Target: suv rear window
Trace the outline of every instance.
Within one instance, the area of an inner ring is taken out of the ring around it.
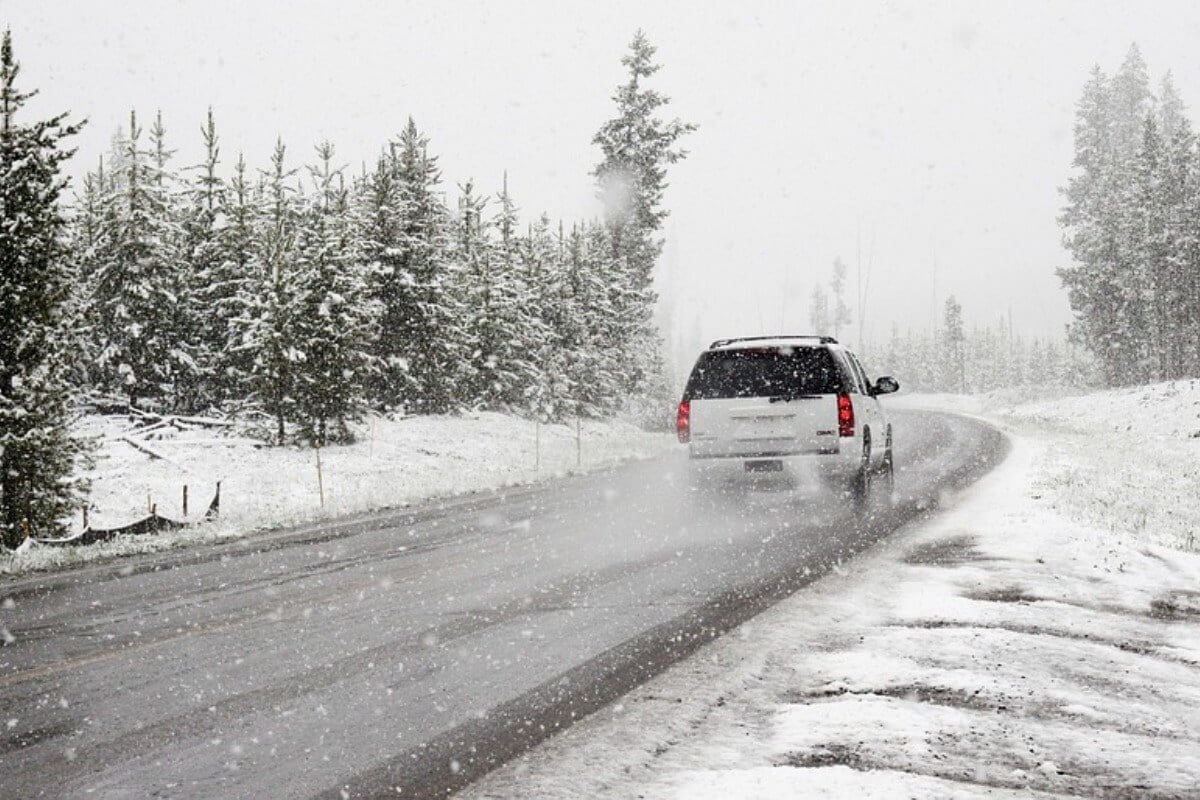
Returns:
[[[706,399],[762,397],[803,394],[829,394],[841,391],[842,383],[841,374],[831,353],[825,348],[797,347],[729,350],[705,352],[700,358],[689,377],[686,394],[689,399]]]

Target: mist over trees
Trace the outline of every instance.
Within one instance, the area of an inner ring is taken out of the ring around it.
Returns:
[[[1091,355],[1069,340],[1056,340],[1052,338],[1028,338],[1013,331],[1007,320],[999,319],[990,326],[965,327],[962,305],[952,295],[946,301],[939,327],[933,331],[901,331],[898,325],[892,325],[888,341],[866,345],[860,355],[872,374],[887,374],[896,377],[905,391],[980,393],[1011,389],[1023,389],[1033,395],[1066,388],[1083,388],[1094,384],[1095,367]]]
[[[1154,92],[1142,54],[1135,44],[1114,76],[1094,67],[1076,108],[1074,173],[1062,191],[1066,202],[1060,221],[1074,263],[1058,270],[1077,318],[1073,336],[1094,354],[1104,383],[1111,386],[1200,375],[1200,156],[1191,122],[1168,71]]]

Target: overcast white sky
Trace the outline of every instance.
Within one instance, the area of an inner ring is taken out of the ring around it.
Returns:
[[[934,298],[957,294],[971,323],[992,323],[1011,308],[1016,327],[1034,335],[1056,335],[1071,316],[1053,270],[1065,260],[1055,219],[1072,152],[1073,104],[1093,62],[1115,70],[1133,40],[1141,46],[1155,82],[1170,68],[1187,102],[1200,96],[1200,7],[1192,3],[872,3],[444,2],[61,2],[1,0],[0,25],[11,26],[26,86],[40,88],[39,110],[69,109],[92,121],[78,141],[77,173],[92,165],[132,106],[147,117],[160,108],[183,162],[197,158],[204,108],[213,105],[227,160],[243,149],[252,164],[265,165],[274,138],[281,134],[298,160],[310,158],[312,143],[329,137],[350,165],[370,158],[412,113],[440,155],[448,185],[472,176],[488,192],[498,187],[504,169],[522,209],[570,219],[597,213],[588,172],[598,157],[590,137],[612,109],[610,95],[622,76],[619,60],[635,28],[642,27],[659,50],[658,87],[673,97],[672,112],[701,126],[687,143],[692,157],[673,168],[664,290],[676,340],[685,351],[716,335],[808,329],[808,294],[839,253],[854,267],[857,234],[875,250],[867,328],[881,339],[891,325],[929,327]]]

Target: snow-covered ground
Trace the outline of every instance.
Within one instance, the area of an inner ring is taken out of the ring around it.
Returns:
[[[456,416],[430,416],[372,420],[362,426],[360,440],[353,445],[329,447],[320,452],[322,482],[318,483],[317,454],[313,449],[261,447],[256,441],[203,428],[166,426],[146,435],[135,434],[134,426],[122,417],[88,417],[82,431],[98,440],[95,463],[91,472],[90,525],[100,528],[124,525],[146,516],[152,506],[161,516],[183,520],[183,486],[189,487],[188,521],[201,520],[220,482],[220,521],[180,532],[132,537],[80,548],[24,547],[15,554],[0,554],[0,572],[18,572],[62,566],[111,555],[152,551],[243,535],[254,531],[410,503],[429,498],[489,490],[604,467],[626,460],[653,456],[671,448],[673,435],[647,433],[627,422],[583,421],[577,437],[575,425],[542,425],[496,412]],[[82,528],[82,513],[74,520],[74,530]]]
[[[979,397],[947,395],[898,397],[899,405],[951,410],[982,416],[1047,445],[1038,467],[1038,490],[1049,497],[1054,507],[1070,517],[1108,531],[1112,537],[1138,540],[1193,551],[1200,551],[1200,380],[1188,380],[1014,404],[1010,395],[996,394]]]
[[[994,419],[1013,437],[1013,452],[997,470],[950,502],[931,522],[916,524],[679,664],[614,704],[463,791],[463,798],[640,797],[644,798],[913,797],[1195,797],[1200,795],[1200,555],[1196,554],[1200,442],[1200,382],[1185,382],[1014,406],[977,399],[909,397],[903,404],[954,408]]]

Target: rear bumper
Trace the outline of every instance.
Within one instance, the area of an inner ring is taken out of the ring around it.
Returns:
[[[855,475],[861,463],[861,454],[856,447],[845,446],[835,452],[794,454],[766,451],[759,453],[730,456],[719,456],[697,453],[690,447],[688,466],[693,477],[705,480],[723,480],[752,479],[765,474],[780,474],[801,483],[847,480]]]

